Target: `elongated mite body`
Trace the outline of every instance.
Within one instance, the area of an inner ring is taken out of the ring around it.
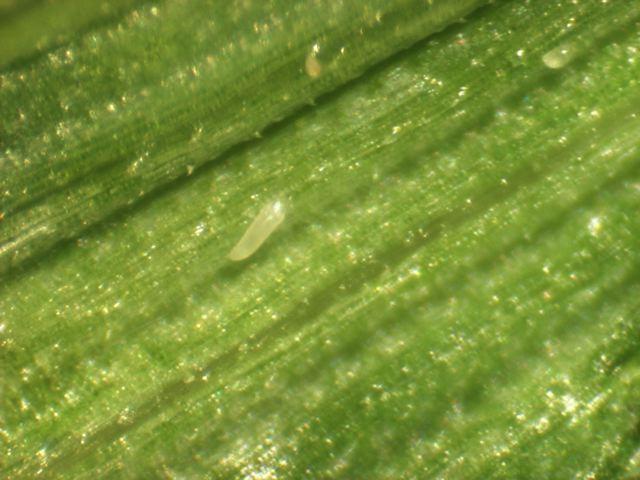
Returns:
[[[282,222],[285,216],[283,204],[278,200],[268,204],[263,207],[237,243],[228,254],[228,258],[233,261],[239,261],[247,258],[257,251],[264,242]]]
[[[551,69],[560,69],[564,67],[573,60],[577,53],[577,49],[574,44],[566,43],[554,48],[543,55],[542,60],[547,67]]]

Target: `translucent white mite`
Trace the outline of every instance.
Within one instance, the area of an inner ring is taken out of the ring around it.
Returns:
[[[229,259],[235,261],[243,260],[254,254],[264,242],[282,222],[285,216],[283,204],[278,200],[264,206],[260,211],[241,238],[228,254]]]
[[[575,57],[577,50],[575,46],[569,43],[558,46],[543,55],[542,60],[547,67],[551,69],[560,69],[567,65]]]

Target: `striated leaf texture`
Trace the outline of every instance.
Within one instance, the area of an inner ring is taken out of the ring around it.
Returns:
[[[75,1],[20,3],[0,0],[0,37],[14,40],[0,50],[0,452],[0,472],[7,478],[119,478],[634,479],[640,470],[640,3],[615,1],[466,1],[306,2],[122,1],[75,16]],[[258,213],[276,199],[287,208],[284,221],[249,259],[235,263],[226,257]],[[48,41],[13,33],[21,21]],[[40,24],[47,9],[56,9],[57,22]]]

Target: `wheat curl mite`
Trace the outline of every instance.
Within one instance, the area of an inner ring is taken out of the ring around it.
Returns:
[[[232,248],[227,257],[233,261],[239,261],[247,258],[257,251],[264,242],[282,222],[285,218],[284,207],[281,201],[277,200],[264,206],[249,226],[236,245]]]

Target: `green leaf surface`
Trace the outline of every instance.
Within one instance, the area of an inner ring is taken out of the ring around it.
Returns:
[[[54,2],[39,0],[0,0],[0,68],[37,55],[53,47],[71,40],[75,35],[123,14],[129,9],[141,0],[103,0],[87,2],[82,0],[58,0]]]
[[[211,2],[157,1],[85,30],[80,23],[58,48],[7,66],[0,76],[0,213],[0,363],[0,471],[9,478],[476,478],[636,478],[640,473],[640,59],[640,6],[630,2],[575,1],[427,2]],[[285,205],[285,221],[250,259],[235,263],[226,257],[258,212],[276,199]]]
[[[104,28],[1,77],[0,103],[8,108],[2,116],[12,119],[3,131],[6,173],[0,180],[6,224],[0,242],[12,247],[0,250],[0,273],[33,256],[44,255],[57,242],[74,237],[109,214],[113,214],[173,180],[192,173],[195,168],[210,162],[238,143],[260,134],[268,125],[360,74],[367,67],[437,30],[485,1],[478,0],[437,1],[426,5],[416,0],[380,0],[359,5],[333,2],[259,2],[201,0],[190,2],[168,2],[132,11],[119,25]]]

